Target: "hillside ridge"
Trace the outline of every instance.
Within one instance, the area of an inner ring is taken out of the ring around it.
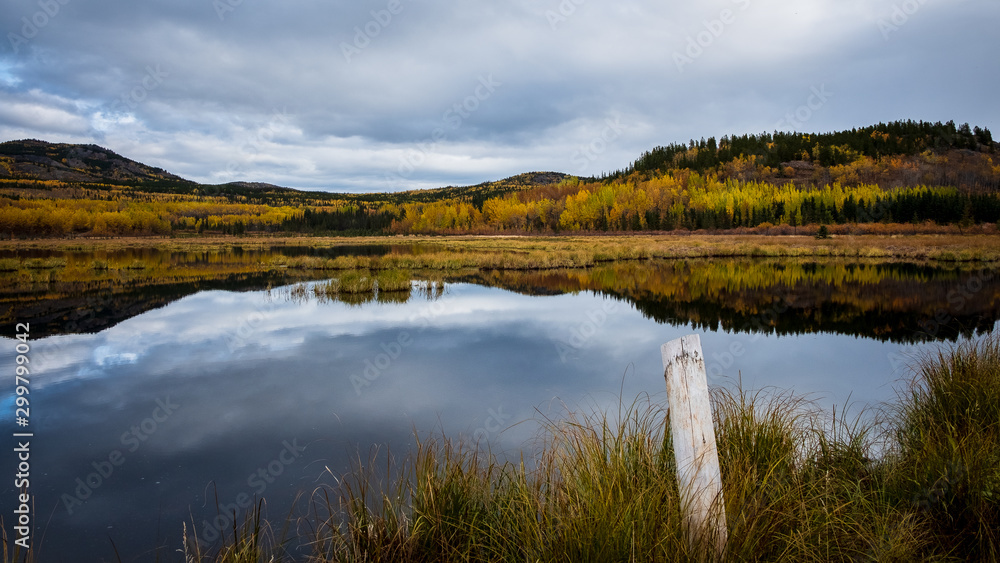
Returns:
[[[175,182],[194,183],[157,167],[153,167],[122,156],[109,149],[93,144],[52,143],[35,139],[0,142],[0,178],[34,180],[54,180],[70,182],[100,182],[159,181],[166,180]]]

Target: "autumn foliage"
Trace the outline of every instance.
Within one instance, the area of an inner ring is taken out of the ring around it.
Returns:
[[[781,133],[705,140],[655,149],[644,154],[629,168],[601,178],[582,179],[555,173],[532,173],[474,186],[410,192],[355,194],[306,193],[274,186],[239,184],[207,186],[157,177],[129,184],[26,179],[22,177],[0,177],[0,237],[32,237],[158,235],[181,233],[243,234],[289,232],[313,234],[387,234],[530,233],[716,230],[792,231],[806,225],[827,225],[834,235],[864,224],[867,232],[905,232],[886,225],[920,225],[925,233],[945,224],[961,230],[1000,221],[1000,163],[994,162],[997,149],[989,130],[944,124],[900,122],[838,133],[811,135]],[[17,171],[9,164],[8,176]]]

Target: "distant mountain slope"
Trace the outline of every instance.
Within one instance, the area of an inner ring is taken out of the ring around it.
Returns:
[[[458,199],[480,203],[486,199],[516,191],[559,182],[569,176],[556,172],[530,172],[495,181],[485,182],[475,185],[386,193],[351,194],[297,190],[266,183],[241,181],[218,185],[205,185],[190,181],[156,167],[152,167],[124,157],[108,149],[94,145],[57,144],[31,139],[0,143],[0,179],[55,181],[70,183],[99,183],[129,186],[137,192],[213,195],[261,203],[285,202],[316,203],[332,200],[344,200],[379,203],[428,202],[450,199]]]
[[[714,137],[657,147],[644,153],[628,168],[615,172],[611,177],[619,177],[636,172],[645,173],[684,168],[702,172],[716,169],[731,162],[750,159],[757,165],[778,167],[792,161],[809,161],[822,166],[844,165],[855,161],[860,157],[878,158],[903,155],[912,156],[927,151],[939,152],[953,150],[995,153],[1000,149],[988,128],[972,127],[968,124],[956,125],[952,120],[945,123],[906,120],[886,123],[848,130],[826,133],[777,132],[754,135],[725,136],[717,141]]]
[[[865,182],[890,187],[924,184],[982,188],[995,192],[998,187],[991,167],[1000,147],[988,129],[950,122],[897,121],[837,132],[812,134],[779,132],[705,139],[657,147],[644,153],[628,167],[598,179],[608,183],[634,175],[644,178],[679,170],[689,170],[747,181],[791,182],[799,186]],[[486,200],[525,190],[558,184],[571,176],[556,172],[531,172],[473,185],[387,193],[337,193],[299,190],[257,182],[235,182],[218,185],[203,185],[124,157],[97,145],[55,144],[37,140],[0,142],[0,179],[60,181],[75,187],[104,188],[98,184],[126,186],[133,192],[223,197],[235,202],[287,205],[323,205],[352,202],[367,206],[385,204],[424,203],[452,200],[470,203],[480,210]],[[869,170],[873,161],[890,162],[892,170],[880,175]]]
[[[646,153],[630,168],[602,178],[578,178],[555,172],[532,172],[474,185],[387,193],[337,193],[298,190],[263,183],[239,182],[217,185],[195,183],[92,145],[57,145],[35,140],[0,143],[0,237],[125,236],[207,233],[239,236],[248,233],[372,234],[557,233],[577,231],[642,231],[764,229],[787,233],[806,225],[848,225],[839,232],[852,232],[856,225],[887,224],[933,232],[1000,229],[1000,147],[987,129],[949,123],[897,122],[841,132],[813,134],[781,133],[711,139],[662,147]]]
[[[0,143],[0,178],[40,180],[56,180],[70,182],[104,182],[169,181],[190,183],[184,179],[159,168],[149,166],[124,157],[108,149],[95,145],[56,144],[30,139]]]
[[[518,191],[525,190],[544,185],[557,184],[570,176],[566,174],[557,172],[528,172],[509,177],[501,180],[486,182],[470,186],[451,186],[442,188],[404,191],[389,195],[400,202],[428,202],[449,199],[456,199],[468,201],[478,206],[487,199]]]

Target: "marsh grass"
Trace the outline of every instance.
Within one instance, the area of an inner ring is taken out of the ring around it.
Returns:
[[[336,278],[314,283],[312,287],[312,295],[321,302],[338,301],[350,304],[362,304],[376,299],[384,303],[402,303],[408,301],[412,288],[410,272],[399,270],[387,270],[374,273],[366,271],[348,271]],[[304,283],[291,288],[293,300],[302,301],[309,297]]]
[[[64,268],[67,264],[67,259],[60,257],[51,257],[47,258],[31,258],[23,261],[23,267],[32,270],[50,270]]]
[[[919,373],[893,412],[896,447],[896,466],[887,484],[888,493],[900,504],[909,506],[928,527],[936,556],[958,555],[979,560],[1000,561],[1000,338],[994,337],[978,341],[965,341],[949,350],[924,357],[918,367]]]
[[[953,263],[992,263],[1000,261],[1000,238],[993,236],[966,237],[948,236],[914,236],[902,238],[870,236],[844,236],[833,239],[817,239],[807,236],[709,235],[662,236],[644,235],[639,236],[545,237],[476,237],[416,238],[411,244],[421,244],[422,251],[418,253],[389,253],[381,256],[299,257],[278,256],[271,260],[270,267],[312,270],[390,270],[397,269],[453,271],[466,270],[506,270],[517,271],[583,268],[614,262],[632,262],[656,259],[729,258],[741,257],[762,258],[866,258]],[[320,240],[315,243],[319,247],[331,243]]]
[[[201,237],[190,239],[154,239],[138,237],[88,241],[55,239],[27,241],[0,241],[0,248],[59,250],[118,250],[136,248],[154,248],[178,252],[217,251],[239,246],[243,250],[264,249],[279,251],[283,245],[300,246],[307,244],[314,248],[334,248],[341,245],[384,245],[388,241],[420,246],[420,253],[378,256],[306,257],[277,257],[270,262],[272,267],[347,269],[418,268],[423,262],[452,267],[474,267],[479,260],[474,256],[460,256],[471,253],[486,256],[506,253],[527,255],[534,252],[567,256],[576,263],[591,261],[727,256],[778,256],[782,257],[821,256],[852,257],[863,256],[910,260],[1000,262],[1000,235],[988,233],[968,235],[950,233],[901,235],[896,233],[860,234],[842,226],[831,226],[830,230],[837,238],[816,240],[803,229],[801,235],[725,234],[704,233],[567,236],[460,236],[438,237],[417,236],[397,237]],[[383,263],[388,258],[398,264]]]
[[[343,294],[373,294],[375,287],[375,278],[370,272],[364,271],[348,271],[341,276],[339,280],[339,292]]]
[[[308,297],[308,286],[304,283],[297,283],[288,289],[290,300],[294,302],[304,302]]]
[[[897,407],[845,416],[844,412],[822,412],[806,399],[774,390],[715,389],[713,397],[729,533],[723,561],[846,561],[997,560],[1000,463],[1000,352],[996,336],[958,346],[918,363],[913,386]],[[329,548],[314,561],[400,560],[525,561],[705,561],[702,546],[690,546],[683,535],[667,413],[662,405],[642,397],[614,412],[570,413],[558,420],[545,420],[541,451],[532,461],[502,462],[480,447],[442,438],[421,440],[415,453],[388,479],[393,492],[372,505],[365,473],[354,473],[358,480],[337,490],[339,497],[325,497],[329,511],[342,519],[325,522],[318,541]]]
[[[412,293],[418,297],[429,301],[433,301],[439,299],[444,295],[445,287],[445,282],[442,280],[419,280],[414,283]]]
[[[288,523],[292,521],[292,517],[286,518],[286,525],[276,533],[265,518],[265,501],[261,499],[241,517],[230,516],[231,527],[220,531],[224,539],[214,550],[203,547],[206,542],[198,538],[197,527],[193,522],[189,533],[186,523],[182,526],[182,550],[185,563],[262,563],[282,561],[286,560],[286,539],[290,531]]]
[[[36,561],[35,552],[31,549],[26,550],[15,543],[16,536],[8,536],[8,527],[3,517],[4,516],[0,516],[0,543],[2,543],[2,548],[0,548],[0,563],[33,563]],[[37,542],[31,542],[30,544],[33,548]]]
[[[386,292],[410,292],[412,287],[411,280],[411,274],[403,270],[388,270],[378,272],[375,277],[377,286],[379,293]]]
[[[373,506],[370,474],[363,472],[343,481],[337,498],[325,497],[326,513],[339,516],[323,522],[316,543],[327,547],[315,561],[395,560],[400,561],[706,561],[705,545],[688,545],[683,529],[667,411],[646,396],[613,412],[572,413],[558,420],[545,420],[541,452],[533,462],[501,462],[480,447],[442,438],[419,440],[417,450],[390,479],[392,494],[380,495]],[[882,502],[873,487],[858,485],[857,467],[868,467],[866,436],[841,423],[838,431],[817,440],[822,414],[792,395],[737,390],[714,395],[730,537],[723,558],[730,561],[821,561],[916,556],[919,544],[915,523]]]

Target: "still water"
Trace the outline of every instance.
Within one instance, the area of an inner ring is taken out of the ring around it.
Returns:
[[[425,284],[415,281],[412,295],[353,303],[315,297],[312,284],[240,291],[217,289],[196,291],[93,332],[31,337],[31,484],[35,505],[33,539],[43,562],[116,560],[116,549],[123,561],[180,560],[182,521],[210,546],[231,520],[225,514],[243,510],[261,496],[273,521],[283,521],[297,495],[328,487],[354,463],[389,451],[402,457],[413,446],[415,433],[463,437],[504,455],[529,450],[541,419],[574,410],[608,409],[646,392],[661,401],[665,396],[660,344],[687,334],[700,333],[711,385],[756,389],[771,386],[809,396],[822,408],[871,405],[893,400],[909,357],[937,345],[932,338],[916,338],[918,319],[954,320],[948,289],[979,280],[961,309],[977,308],[975,327],[995,327],[1000,300],[994,279],[974,272],[935,274],[903,268],[881,276],[897,285],[858,281],[845,294],[809,281],[779,285],[727,284],[719,291],[688,270],[684,296],[648,281],[683,275],[674,264],[629,280],[614,271],[598,290],[589,288],[599,272]],[[8,453],[0,461],[5,529],[11,534],[16,460]],[[15,429],[13,385],[3,386],[2,428]],[[0,365],[15,366],[15,339],[0,342]],[[914,305],[914,287],[939,296]],[[747,305],[739,293],[750,291],[768,298]]]

